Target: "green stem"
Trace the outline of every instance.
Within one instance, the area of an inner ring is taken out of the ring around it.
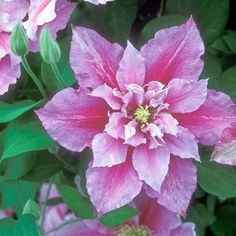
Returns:
[[[65,87],[65,85],[64,85],[62,77],[60,72],[56,63],[52,63],[51,65],[50,63],[53,72],[55,76],[60,87],[60,89],[66,88]]]
[[[164,12],[164,6],[165,0],[161,0],[160,5],[160,9],[158,15],[158,17],[162,16]]]
[[[44,203],[43,202],[42,217],[40,226],[40,230],[43,234],[43,227],[45,215],[47,204],[47,203],[51,189],[53,183],[52,180],[49,184],[49,185],[46,195]]]
[[[46,91],[45,90],[40,82],[37,77],[31,69],[29,64],[28,64],[27,60],[25,56],[23,56],[22,59],[22,64],[27,72],[30,76],[35,84],[39,90],[41,94],[43,97],[43,98],[47,99]]]
[[[78,219],[72,219],[74,220],[69,220],[62,224],[49,231],[45,234],[45,236],[51,233],[60,229],[66,225],[75,223],[79,221]]]

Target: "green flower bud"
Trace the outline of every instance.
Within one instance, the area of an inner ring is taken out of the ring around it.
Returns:
[[[61,52],[59,45],[57,43],[52,37],[48,29],[46,28],[44,28],[41,33],[40,36],[40,53],[44,61],[49,64],[54,64],[60,60]]]
[[[11,35],[10,42],[10,46],[13,53],[18,56],[23,56],[26,54],[27,54],[29,47],[29,42],[25,32],[23,28],[19,22],[14,28],[13,31]]]

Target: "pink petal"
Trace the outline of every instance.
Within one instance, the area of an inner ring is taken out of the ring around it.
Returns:
[[[64,29],[66,26],[69,20],[72,13],[76,6],[76,3],[71,3],[65,0],[57,0],[56,3],[55,7],[55,11],[56,17],[52,20],[46,24],[49,29],[51,34],[52,34],[53,38],[56,38],[57,34],[58,31]],[[39,36],[44,26],[44,25],[40,26],[35,27],[36,31],[35,30],[35,35],[33,34],[31,38],[35,40],[40,38],[39,37]],[[32,52],[37,52],[39,47],[38,42],[39,41],[31,41],[30,44],[31,42],[30,48]],[[31,22],[26,22],[25,24],[29,24],[29,31],[31,26],[33,25],[29,23]]]
[[[134,197],[138,195],[141,190],[142,186],[142,182],[138,178],[136,173],[132,165],[130,154],[127,158],[126,162],[112,167],[93,168],[89,168],[86,173],[87,179],[87,188],[90,198],[92,202],[100,215],[107,212],[118,208],[132,201]]]
[[[18,61],[20,60],[16,59],[10,59],[10,55],[6,55],[5,57],[0,59],[0,95],[4,95],[3,94],[8,91],[9,85],[14,84],[15,84],[17,80],[20,76],[20,65]],[[13,58],[15,57],[13,56],[12,56]]]
[[[195,230],[195,225],[192,223],[185,223],[183,224],[177,228],[173,230],[169,236],[197,236]]]
[[[1,0],[0,3],[0,13],[1,11],[0,18],[0,32],[11,32],[16,24],[20,21],[26,16],[29,5],[30,4],[26,1],[28,0],[16,0],[12,1],[6,0]]]
[[[123,57],[120,62],[118,70],[116,76],[117,81],[121,91],[125,91],[128,84],[136,84],[142,86],[143,86],[145,78],[145,61],[143,57],[140,54],[138,50],[134,48],[132,44],[128,41],[128,44],[124,52]]]
[[[140,212],[139,219],[139,224],[141,225],[145,225],[155,233],[155,235],[159,236],[169,236],[170,232],[181,224],[180,218],[175,214],[157,203],[155,199],[148,197],[142,191],[142,193],[138,195],[138,196],[134,201],[135,205],[139,211]],[[181,235],[184,236],[186,235]]]
[[[134,167],[137,172],[139,179],[144,181],[145,182],[155,190],[160,192],[161,186],[162,184],[168,171],[169,160],[170,158],[170,154],[167,148],[163,147],[159,147],[155,149],[149,149],[147,145],[142,145],[134,149],[133,156],[133,163]]]
[[[86,0],[84,1],[89,2],[96,5],[101,4],[105,4],[110,1],[114,1],[112,0]]]
[[[109,135],[105,133],[100,133],[102,134],[97,134],[94,138],[92,143],[93,157],[94,159],[92,167],[110,167],[124,162],[126,159],[128,148],[128,146],[124,144],[122,139],[115,139]]]
[[[104,226],[96,219],[92,220],[86,220],[80,221],[70,224],[68,224],[56,231],[56,235],[57,236],[101,236],[112,236],[114,232],[113,233],[114,230]],[[48,235],[51,236],[56,236],[52,234],[51,234]]]
[[[164,29],[157,32],[154,39],[150,40],[147,44],[142,47],[141,51],[141,55],[145,58],[147,71],[146,78],[146,84],[150,81],[159,81],[166,84],[173,78],[177,78],[189,80],[197,80],[203,68],[203,63],[200,58],[204,52],[204,45],[201,38],[198,30],[195,23],[191,17],[186,23],[178,27],[172,27],[168,29]]]
[[[127,125],[130,120],[126,117],[125,117],[123,113],[117,112],[113,112],[110,117],[109,120],[108,124],[105,127],[105,131],[111,136],[117,139],[118,138],[120,138],[124,139],[125,137],[125,125]]]
[[[180,125],[186,128],[198,138],[200,143],[206,145],[213,145],[217,143],[220,137],[222,132],[225,128],[229,127],[232,122],[236,121],[236,109],[235,105],[230,98],[230,97],[223,93],[214,91],[209,89],[206,102],[201,106],[198,110],[191,113],[181,114],[175,114],[175,118],[179,121]]]
[[[184,160],[177,157],[171,156],[168,174],[167,175],[162,185],[160,194],[152,190],[148,189],[147,192],[151,197],[157,197],[158,203],[164,206],[171,211],[172,211],[185,217],[186,211],[189,205],[192,195],[196,188],[197,181],[196,168],[194,164],[193,164],[191,160],[184,159]]]
[[[224,164],[232,165],[236,165],[236,123],[233,123],[231,127],[224,130],[222,134],[222,136],[219,143],[216,145],[214,151],[212,155],[212,160],[213,160],[219,163]]]
[[[118,68],[120,60],[122,56],[123,50],[118,44],[112,44],[110,43],[93,30],[80,27],[73,27],[73,35],[70,54],[70,60],[72,68],[78,81],[81,86],[95,88],[101,85],[106,84],[112,88],[117,87],[117,83],[115,79],[116,72]]]
[[[56,17],[55,8],[56,0],[30,0],[30,6],[28,12],[28,19],[24,24],[24,28],[25,26],[27,36],[32,40],[36,41],[36,37],[37,27],[49,22],[55,19]]]
[[[168,87],[168,94],[165,100],[166,103],[170,104],[169,108],[172,113],[185,113],[192,112],[196,110],[205,102],[207,94],[207,80],[191,81],[187,81],[183,79],[174,79],[169,82]]]
[[[12,53],[11,52],[10,45],[10,34],[8,33],[0,32],[0,61],[1,59],[2,58],[8,54]]]
[[[122,104],[121,99],[114,95],[114,93],[111,87],[110,87],[105,84],[106,85],[102,85],[93,90],[94,91],[90,94],[93,96],[103,98],[111,108],[116,110],[120,109]]]
[[[164,138],[164,140],[171,153],[176,156],[178,156],[182,158],[193,158],[198,161],[200,161],[200,157],[198,151],[198,147],[197,142],[194,135],[187,130],[187,129],[180,127],[179,126],[179,131],[177,135],[177,136],[170,135],[166,134]]]
[[[55,95],[51,101],[46,104],[44,108],[40,109],[36,112],[43,125],[51,137],[54,139],[64,147],[72,151],[82,151],[86,147],[91,145],[93,137],[98,133],[103,132],[104,127],[108,120],[107,113],[109,108],[106,104],[102,99],[90,96],[87,91],[82,90],[75,90],[68,88],[61,91]]]

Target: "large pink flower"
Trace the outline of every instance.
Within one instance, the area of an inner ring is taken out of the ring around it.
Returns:
[[[11,53],[10,46],[10,35],[14,27],[18,22],[22,21],[25,28],[28,36],[31,40],[31,51],[38,51],[38,42],[37,40],[40,32],[43,26],[47,25],[55,38],[57,32],[65,27],[67,23],[72,12],[76,5],[71,3],[69,3],[65,0],[10,0],[1,0],[0,5],[0,95],[1,95],[8,91],[9,84],[14,84],[20,76],[20,59]]]
[[[141,192],[142,186],[147,185],[149,195],[153,190],[158,203],[177,213],[184,215],[189,204],[192,194],[196,187],[196,169],[191,159],[200,161],[197,144],[215,145],[223,130],[236,120],[236,110],[235,105],[228,96],[222,93],[207,89],[207,80],[198,80],[203,67],[201,57],[204,52],[204,46],[194,21],[190,18],[187,23],[180,26],[162,30],[156,33],[155,37],[142,47],[140,51],[134,48],[129,41],[125,50],[117,44],[111,44],[92,30],[79,27],[73,27],[73,38],[70,56],[71,64],[81,88],[77,90],[69,88],[60,92],[43,108],[36,112],[49,134],[64,147],[73,151],[81,151],[86,147],[92,147],[94,159],[87,171],[87,187],[91,200],[100,214],[120,207],[128,203]]]
[[[118,227],[114,228],[109,228],[103,225],[96,219],[88,220],[84,220],[68,224],[49,234],[49,236],[113,236],[134,235],[157,236],[196,236],[195,229],[194,231],[195,225],[191,223],[186,223],[182,224],[180,218],[178,216],[157,203],[154,199],[148,197],[143,193],[135,199],[134,203],[135,207],[139,210],[139,216],[134,218],[130,221]],[[68,220],[65,219],[76,219],[76,217],[71,215],[67,213],[64,217],[65,218],[64,223]],[[57,208],[57,205],[52,208]],[[54,212],[58,212],[56,209]],[[48,232],[47,230],[44,232]]]
[[[225,129],[223,132],[219,142],[218,142],[212,155],[212,159],[217,162],[223,164],[234,165],[235,167],[236,163],[236,123],[232,123],[231,127]]]

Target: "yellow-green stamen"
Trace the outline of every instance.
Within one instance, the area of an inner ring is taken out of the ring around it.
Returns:
[[[130,226],[126,225],[119,231],[118,232],[117,236],[152,236],[152,232],[145,226]]]
[[[134,113],[134,118],[138,123],[143,124],[147,124],[150,118],[151,114],[147,105],[143,106],[141,106],[136,109]]]

